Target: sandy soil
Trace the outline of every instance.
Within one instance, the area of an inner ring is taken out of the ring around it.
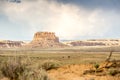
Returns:
[[[89,69],[94,67],[91,65],[66,65],[68,66],[64,66],[60,68],[56,69],[55,69],[48,71],[50,77],[54,80],[120,80],[120,77],[115,76],[115,77],[107,75],[108,76],[102,76],[88,75],[83,75],[83,73],[84,71]]]

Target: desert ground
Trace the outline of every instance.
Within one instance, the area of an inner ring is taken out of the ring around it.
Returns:
[[[18,49],[1,49],[0,52],[0,64],[1,62],[0,70],[1,68],[0,75],[0,80],[26,80],[28,79],[13,79],[9,77],[11,76],[7,76],[2,72],[8,71],[7,73],[9,73],[9,70],[8,70],[9,66],[7,68],[3,68],[7,66],[1,66],[6,63],[3,62],[13,61],[12,62],[13,66],[14,64],[13,60],[14,61],[16,61],[19,57],[22,62],[23,63],[27,64],[27,66],[38,71],[41,69],[41,65],[44,68],[46,73],[49,78],[50,79],[35,79],[33,78],[27,80],[119,80],[120,80],[120,52],[117,52],[113,51],[110,61],[109,63],[105,62],[110,53],[110,47],[106,52],[105,50],[104,52],[105,48],[101,48],[95,47],[97,48],[81,47],[83,48],[77,47],[73,47],[75,48],[61,48],[39,49],[40,48],[34,49]],[[99,65],[97,69],[95,65]],[[103,51],[99,51],[102,49]],[[47,61],[47,65],[45,64]],[[5,69],[5,71],[2,70]],[[107,66],[105,65],[107,64]],[[116,71],[117,69],[117,73]]]

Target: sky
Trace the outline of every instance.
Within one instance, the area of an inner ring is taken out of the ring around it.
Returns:
[[[55,33],[60,39],[61,40],[74,40],[93,39],[111,39],[109,38],[116,39],[120,39],[120,0],[21,0],[21,3],[13,2],[8,1],[10,0],[0,0],[0,40],[32,40],[33,37],[35,32],[47,31],[50,32],[55,32]]]

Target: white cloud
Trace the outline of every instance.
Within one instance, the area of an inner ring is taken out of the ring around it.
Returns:
[[[25,24],[29,25],[25,27],[31,28],[29,29],[31,30],[27,32],[31,32],[31,34],[33,34],[38,31],[52,31],[56,33],[61,39],[75,39],[81,36],[102,36],[107,33],[109,29],[112,25],[110,26],[107,25],[111,22],[108,19],[112,19],[112,17],[108,15],[110,14],[106,12],[101,9],[97,9],[92,11],[90,11],[79,6],[74,5],[70,4],[60,4],[54,1],[50,2],[46,0],[37,0],[33,2],[27,1],[28,0],[24,1],[20,4],[10,3],[6,3],[4,6],[4,12],[8,17],[11,21],[16,22],[20,22],[21,24]],[[113,13],[112,15],[114,15]],[[107,18],[106,17],[107,15]]]

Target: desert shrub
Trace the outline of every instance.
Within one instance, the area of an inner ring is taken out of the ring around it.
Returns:
[[[27,62],[28,63],[25,62],[23,63],[24,58],[23,60],[18,58],[12,58],[14,59],[9,59],[6,61],[2,62],[1,72],[3,75],[4,76],[10,79],[11,80],[49,80],[48,76],[45,70],[41,69],[35,68],[32,66],[31,68],[31,65],[28,65],[31,63]],[[32,65],[34,65],[33,63]]]
[[[30,71],[30,69],[26,69],[23,74],[23,75],[19,77],[19,80],[50,80],[45,70],[41,69],[39,70],[35,70],[31,69]]]
[[[56,69],[56,68],[60,67],[60,65],[58,61],[54,61],[53,60],[49,61],[42,62],[44,63],[41,65],[43,69],[48,70],[52,69]]]
[[[117,74],[118,73],[116,69],[109,69],[108,72],[109,75],[113,76]]]
[[[100,65],[97,63],[95,63],[94,66],[95,70],[96,68],[95,73],[99,72],[98,68],[99,68]]]
[[[1,66],[1,72],[3,75],[3,76],[7,77],[11,80],[15,79],[16,80],[18,79],[19,75],[21,75],[24,71],[25,66],[20,62],[20,59],[12,58],[14,59],[10,59],[8,60],[3,62]]]
[[[67,57],[70,58],[70,56]]]
[[[96,63],[95,62],[94,67],[96,70],[98,69],[100,65]]]

